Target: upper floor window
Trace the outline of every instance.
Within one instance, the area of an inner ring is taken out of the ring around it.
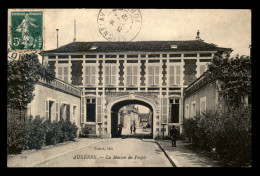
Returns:
[[[154,65],[152,66],[148,66],[148,85],[159,85],[159,66]]]
[[[173,65],[169,66],[169,84],[172,85],[180,85],[180,81],[181,67],[180,65]]]
[[[85,85],[95,85],[96,81],[96,66],[85,66]]]
[[[59,80],[60,79],[66,82],[68,82],[68,68],[70,67],[59,66],[57,67],[58,71],[57,74],[58,72],[57,76]]]
[[[138,66],[127,66],[126,69],[126,81],[127,85],[132,86],[136,86],[137,84],[138,68]]]
[[[109,66],[105,66],[105,84],[108,85],[115,85],[116,83],[116,65],[107,65]]]

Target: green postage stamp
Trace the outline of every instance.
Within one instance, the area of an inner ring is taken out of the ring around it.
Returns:
[[[13,50],[41,50],[43,46],[43,12],[41,11],[13,11],[15,12],[11,12],[11,46]]]

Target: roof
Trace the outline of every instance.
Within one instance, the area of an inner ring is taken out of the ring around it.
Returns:
[[[146,41],[124,42],[107,42],[109,41],[103,42],[73,42],[53,50],[49,50],[41,52],[42,56],[43,55],[51,53],[63,53],[86,52],[91,53],[106,52],[106,53],[113,52],[139,52],[137,51],[146,52],[157,52],[157,51],[161,52],[184,51],[231,51],[231,48],[226,48],[218,47],[217,45],[213,44],[207,43],[201,40],[190,40],[186,41]],[[174,45],[178,47],[177,48],[173,47]]]

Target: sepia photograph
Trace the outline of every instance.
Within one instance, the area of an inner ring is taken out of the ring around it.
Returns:
[[[50,8],[22,9],[8,8],[7,39],[7,168],[64,167],[96,167],[100,168],[109,167],[231,167],[248,168],[252,167],[252,118],[251,47],[252,9],[153,9],[67,8]]]

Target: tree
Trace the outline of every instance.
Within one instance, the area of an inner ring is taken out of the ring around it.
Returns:
[[[241,102],[241,98],[242,98],[246,95],[250,95],[251,93],[251,61],[249,56],[243,56],[239,57],[237,54],[237,56],[232,58],[228,55],[225,57],[219,56],[221,55],[217,55],[213,57],[213,60],[211,64],[209,64],[209,72],[210,72],[214,75],[217,80],[220,80],[220,85],[221,89],[220,90],[220,94],[227,100],[229,108],[230,107],[238,107]]]
[[[50,81],[54,79],[54,75],[53,75],[39,63],[38,56],[34,53],[30,54],[26,54],[17,60],[8,60],[7,78],[8,82],[7,97],[7,104],[8,108],[11,108],[21,110],[26,110],[27,108],[27,104],[31,102],[33,100],[34,96],[33,92],[35,89],[35,85],[39,80],[41,78],[45,79],[46,81]]]

